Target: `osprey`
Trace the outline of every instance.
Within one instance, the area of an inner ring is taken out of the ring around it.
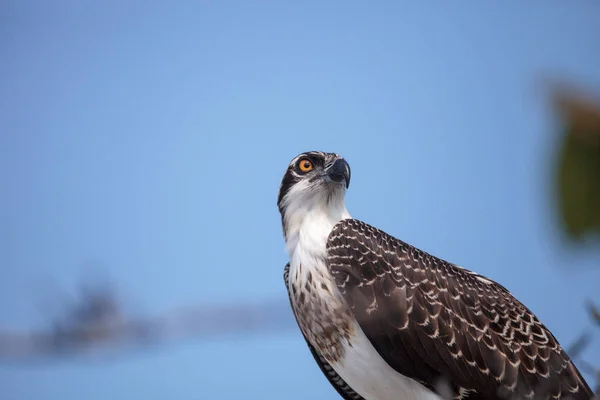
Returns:
[[[550,331],[504,287],[490,279],[424,252],[366,223],[351,217],[343,203],[351,175],[349,164],[338,154],[314,151],[300,154],[291,161],[282,180],[278,196],[278,203],[286,246],[290,259],[284,270],[284,278],[294,316],[315,360],[334,388],[345,400],[439,400],[444,398],[467,399],[592,399],[593,393],[578,370]]]

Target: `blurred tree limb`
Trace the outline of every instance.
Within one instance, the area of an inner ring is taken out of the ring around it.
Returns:
[[[46,328],[28,332],[22,332],[0,328],[0,361],[17,362],[36,362],[52,359],[72,357],[77,358],[100,355],[119,355],[130,350],[168,344],[177,340],[215,338],[231,335],[278,332],[295,328],[295,323],[289,312],[287,298],[269,299],[253,302],[240,302],[232,304],[205,305],[191,306],[174,309],[164,314],[148,317],[128,315],[124,312],[124,305],[110,286],[96,287],[92,285],[85,285],[81,291],[81,296],[66,306],[61,315],[50,320]]]
[[[589,94],[564,84],[553,86],[552,98],[553,104],[561,121],[563,134],[557,156],[555,184],[559,214],[564,230],[569,238],[580,241],[590,234],[600,234],[600,101]]]

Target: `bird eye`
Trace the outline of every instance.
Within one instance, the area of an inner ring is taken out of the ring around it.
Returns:
[[[298,167],[302,172],[306,173],[312,170],[314,167],[313,163],[308,159],[304,158],[306,159],[299,160],[301,161],[298,163]]]

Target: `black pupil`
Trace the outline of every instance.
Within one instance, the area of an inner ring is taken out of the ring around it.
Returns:
[[[310,162],[308,161],[304,161],[303,164],[303,168],[305,169],[309,169],[310,167]]]

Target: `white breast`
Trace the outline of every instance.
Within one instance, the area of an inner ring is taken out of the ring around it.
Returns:
[[[339,363],[331,365],[342,379],[366,400],[442,400],[442,398],[419,383],[398,373],[386,363],[377,352],[359,326],[356,324],[356,334],[351,340],[352,346],[345,345],[345,358]]]

